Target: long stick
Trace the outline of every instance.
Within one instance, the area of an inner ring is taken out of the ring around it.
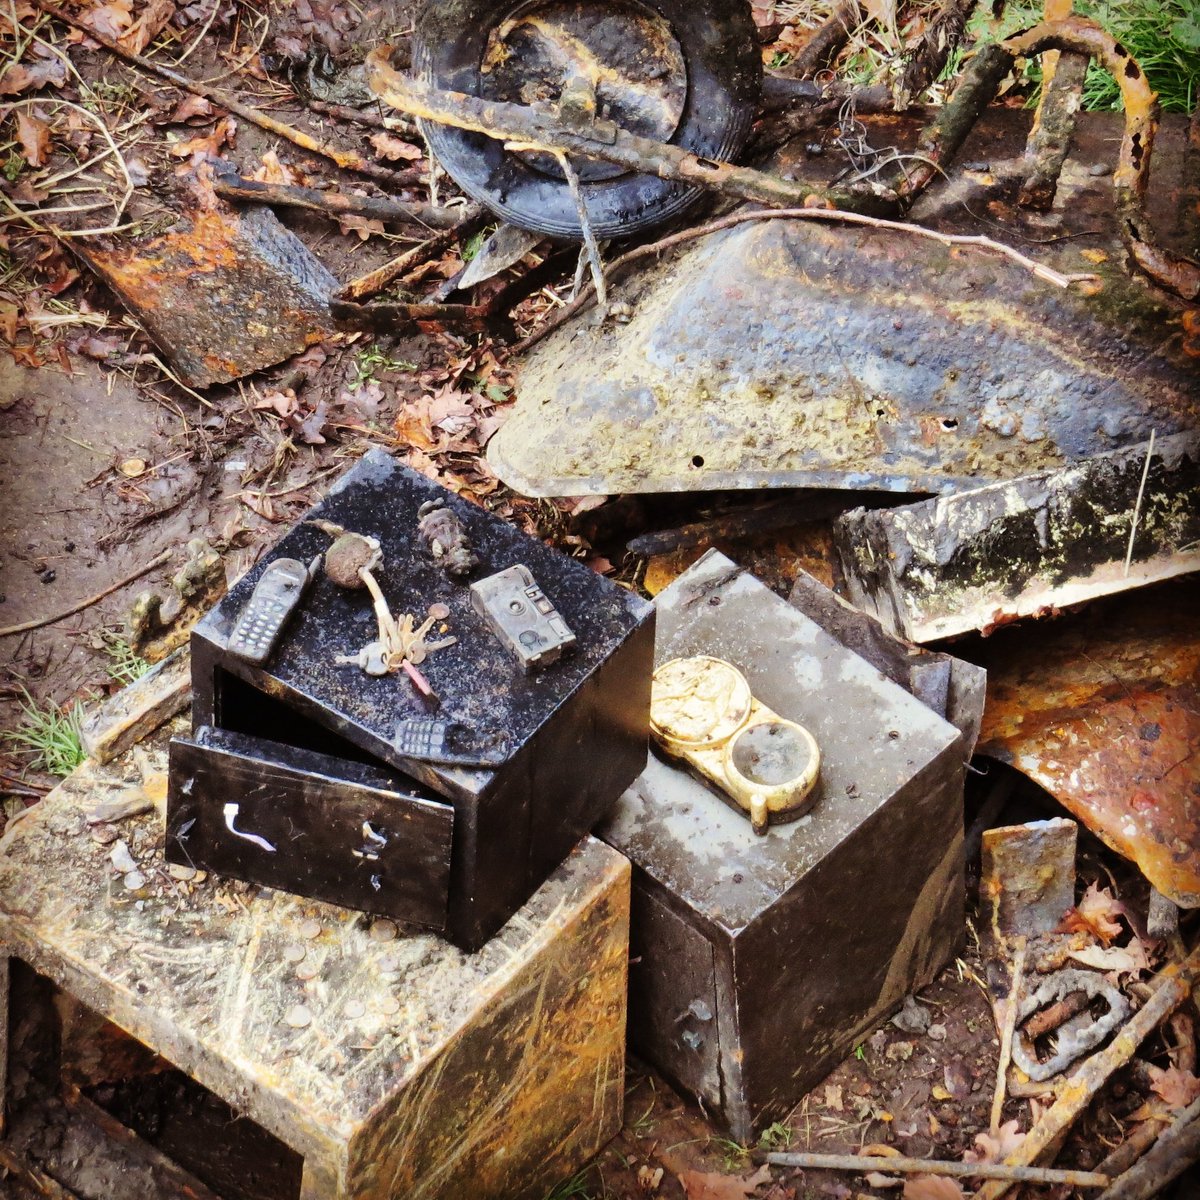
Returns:
[[[376,294],[406,273],[415,265],[443,252],[463,237],[468,237],[480,227],[484,219],[477,209],[473,214],[460,219],[455,225],[407,251],[365,275],[357,278],[343,287],[337,298],[343,300],[359,300]]]
[[[1021,1144],[1006,1160],[1006,1166],[1030,1166],[1056,1142],[1089,1105],[1096,1094],[1112,1075],[1129,1061],[1145,1038],[1189,997],[1200,973],[1200,948],[1182,963],[1170,965],[1157,976],[1152,996],[1105,1049],[1095,1054],[1082,1065],[1053,1104],[1026,1135]],[[1011,1187],[1011,1181],[995,1180],[984,1185],[976,1194],[976,1200],[999,1200]]]
[[[33,0],[35,6],[56,19],[82,32],[110,52],[143,71],[157,76],[185,91],[213,102],[257,126],[284,138],[303,149],[327,158],[341,167],[396,186],[410,186],[420,183],[425,177],[421,169],[398,172],[379,166],[356,152],[321,141],[274,118],[261,110],[245,104],[229,93],[194,80],[152,60],[131,52],[47,0]]]
[[[12,636],[56,623],[89,607],[169,561],[173,552],[169,550],[165,550],[153,560],[91,597],[56,615],[32,620],[17,625],[0,628],[0,637]]]
[[[1200,1098],[1180,1113],[1168,1128],[1162,1132],[1143,1158],[1112,1183],[1111,1187],[1103,1193],[1099,1200],[1149,1200],[1196,1162],[1200,1154]]]
[[[818,208],[772,209],[734,213],[711,223],[671,235],[657,242],[635,248],[609,264],[607,273],[611,278],[620,269],[640,259],[657,255],[688,241],[720,232],[745,222],[778,219],[810,220],[849,224],[891,230],[931,239],[946,245],[972,246],[1002,254],[1047,282],[1063,288],[1095,277],[1083,274],[1065,275],[1026,256],[1013,248],[983,235],[957,235],[947,234],[915,224],[873,217],[864,214]],[[577,313],[590,307],[595,301],[594,292],[584,291],[515,347],[513,353],[520,353],[531,348]]]
[[[282,184],[270,184],[248,179],[232,173],[216,175],[213,188],[218,196],[228,199],[315,211],[334,217],[350,215],[390,222],[401,222],[424,225],[436,229],[452,228],[465,217],[479,211],[473,206],[469,209],[454,209],[425,204],[403,202],[387,197],[356,196],[337,191],[327,191]]]
[[[990,1124],[991,1134],[995,1138],[999,1132],[1007,1090],[1007,1074],[1012,1052],[1012,1047],[1023,984],[1027,947],[1023,939],[1015,955],[1009,994],[1006,1000],[997,1074]]]
[[[1109,1177],[1095,1172],[1028,1167],[897,1157],[825,1154],[801,1152],[772,1152],[760,1157],[771,1165],[813,1169],[912,1174],[928,1174],[955,1177],[970,1177],[1045,1184],[1065,1184],[1078,1187],[1106,1187],[1110,1182]]]

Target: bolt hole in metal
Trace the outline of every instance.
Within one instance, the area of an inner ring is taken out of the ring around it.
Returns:
[[[531,105],[595,100],[595,115],[631,133],[665,142],[669,142],[681,125],[688,97],[688,74],[683,52],[667,21],[635,0],[617,0],[603,4],[563,0],[534,1],[516,6],[491,32],[481,68],[481,94],[486,99]],[[627,173],[621,166],[583,160],[571,161],[583,182],[612,179]],[[527,154],[526,161],[538,172],[559,180],[566,178],[556,160],[548,154]]]
[[[705,463],[704,457],[700,455],[694,455],[691,460],[691,466],[698,469],[704,467]]]
[[[738,736],[733,743],[730,760],[733,767],[744,779],[757,786],[774,787],[783,785],[803,776],[810,767],[812,760],[811,747],[801,733],[790,725],[779,722],[769,722],[753,726]]]

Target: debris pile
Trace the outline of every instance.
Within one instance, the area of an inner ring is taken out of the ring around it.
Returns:
[[[86,463],[51,515],[54,471],[14,489],[0,639],[21,724],[0,746],[0,1168],[28,1195],[99,1195],[83,1145],[129,1156],[128,1200],[611,1195],[671,1200],[1028,1197],[1185,1200],[1181,1175],[1200,1161],[1196,1004],[1200,979],[1200,583],[1200,146],[1196,116],[1164,120],[1132,39],[1059,3],[990,17],[967,2],[827,5],[805,33],[790,2],[495,5],[473,0],[353,7],[317,0],[262,12],[238,1],[14,0],[0,17],[3,251],[0,405],[21,438],[8,466],[39,476],[49,438]],[[841,72],[873,44],[891,47],[885,70]],[[1034,117],[1012,103],[1034,65],[1042,72]],[[1098,86],[1121,112],[1079,111]],[[1200,42],[1186,15],[1163,36]],[[106,524],[52,525],[93,509]]]

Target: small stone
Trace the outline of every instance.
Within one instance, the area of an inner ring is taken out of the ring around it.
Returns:
[[[1088,174],[1094,177],[1103,177],[1112,174],[1112,169],[1110,165],[1105,163],[1094,163],[1088,169]]]
[[[991,169],[990,163],[985,161],[972,161],[964,164],[963,169],[969,172],[978,173],[988,173]]]
[[[296,977],[304,983],[316,978],[320,974],[321,966],[318,962],[311,960],[307,960],[297,965],[295,973]]]
[[[90,835],[94,841],[101,845],[111,845],[118,837],[118,831],[115,826],[108,824],[99,824],[91,828]]]
[[[310,1010],[305,1005],[294,1005],[284,1015],[284,1022],[292,1028],[301,1029],[308,1027],[311,1023],[312,1017]]]
[[[185,865],[170,863],[167,867],[168,873],[172,879],[182,882],[186,882],[193,881],[197,875],[197,871],[193,868]]]
[[[358,1020],[365,1016],[366,1012],[366,1007],[363,1002],[356,1000],[349,1001],[344,1010],[345,1017],[350,1020]]]
[[[397,1014],[400,1010],[400,1003],[394,996],[387,996],[378,1002],[377,1008],[383,1015],[390,1016]]]
[[[905,1033],[912,1035],[919,1035],[924,1033],[929,1029],[932,1018],[929,1010],[920,1004],[911,996],[907,996],[904,1001],[902,1009],[891,1018],[891,1024]]]
[[[948,1035],[946,1025],[940,1024],[931,1024],[927,1032],[930,1039],[937,1041],[945,1041]]]
[[[299,963],[304,960],[307,953],[306,948],[298,944],[293,943],[286,946],[283,951],[283,957],[288,963],[295,964]]]
[[[397,936],[398,930],[396,924],[390,920],[382,919],[374,922],[370,927],[369,935],[372,940],[378,942],[386,942],[394,940]]]
[[[115,870],[123,875],[137,870],[137,864],[124,840],[117,840],[110,854],[110,859]]]
[[[322,927],[319,921],[310,918],[302,922],[299,930],[300,936],[308,940],[313,940],[320,936],[322,931]]]
[[[146,877],[139,870],[133,870],[124,875],[123,881],[124,887],[130,891],[137,891],[146,885]]]

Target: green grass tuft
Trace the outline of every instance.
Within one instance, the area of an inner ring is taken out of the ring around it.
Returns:
[[[122,686],[127,686],[144,676],[150,669],[150,664],[134,651],[127,639],[109,630],[101,632],[102,648],[109,660],[106,670],[109,677]]]
[[[25,702],[22,706],[23,720],[20,728],[0,734],[3,741],[15,745],[21,751],[34,756],[29,764],[32,769],[44,771],[64,778],[82,764],[86,757],[80,730],[83,712],[81,703],[77,701],[67,711],[52,705],[39,707],[25,690]]]

